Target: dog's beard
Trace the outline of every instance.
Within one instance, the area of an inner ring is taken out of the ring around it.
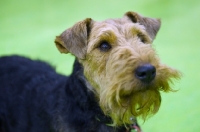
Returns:
[[[132,120],[129,119],[132,117],[140,117],[145,120],[148,117],[156,113],[159,109],[161,102],[160,90],[166,92],[171,91],[175,91],[170,87],[170,83],[172,83],[172,78],[177,79],[179,79],[180,75],[181,74],[177,71],[169,68],[165,66],[161,67],[163,68],[158,69],[157,77],[155,79],[151,84],[147,85],[140,83],[137,81],[134,82],[128,81],[130,83],[127,83],[127,80],[122,83],[122,82],[117,81],[113,84],[107,85],[109,87],[101,89],[99,96],[100,100],[100,106],[102,110],[106,115],[111,117],[113,121],[113,125],[116,126],[120,126],[124,124],[133,124]],[[162,73],[165,72],[167,73]]]
[[[119,126],[123,124],[131,124],[133,123],[131,119],[129,118],[133,117],[136,117],[141,116],[144,120],[148,115],[153,114],[155,114],[158,110],[160,106],[161,99],[159,91],[153,90],[145,90],[143,91],[139,91],[127,96],[121,97],[118,96],[118,95],[110,97],[103,96],[100,102],[101,107],[104,113],[112,118],[114,127],[115,126]]]

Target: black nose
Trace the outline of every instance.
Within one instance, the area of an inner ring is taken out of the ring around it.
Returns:
[[[140,66],[135,70],[135,74],[136,78],[137,78],[143,82],[145,83],[149,83],[155,78],[156,74],[156,68],[150,64],[146,64],[141,66]]]

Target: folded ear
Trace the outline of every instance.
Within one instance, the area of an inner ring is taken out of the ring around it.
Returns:
[[[160,28],[161,23],[160,19],[156,19],[152,18],[144,17],[134,12],[128,12],[124,15],[126,16],[134,23],[139,23],[145,27],[147,32],[150,36],[152,39],[153,41],[157,33]]]
[[[85,57],[87,50],[87,41],[89,34],[89,32],[91,28],[92,19],[90,18],[86,18],[86,19],[77,23],[72,27],[64,31],[61,35],[56,37],[55,42],[57,49],[62,53],[71,53],[77,57],[81,59],[85,59]]]

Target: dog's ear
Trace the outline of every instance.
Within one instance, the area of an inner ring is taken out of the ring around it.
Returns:
[[[72,27],[64,31],[61,35],[56,37],[55,42],[56,46],[61,53],[71,53],[80,59],[85,59],[85,57],[87,50],[87,41],[91,27],[92,19],[90,18],[86,18],[86,19],[77,23]]]
[[[128,12],[124,15],[126,16],[134,23],[139,23],[145,27],[147,32],[150,36],[152,39],[153,41],[155,37],[160,28],[161,23],[160,19],[157,19],[145,17],[142,16],[137,13],[133,12]]]

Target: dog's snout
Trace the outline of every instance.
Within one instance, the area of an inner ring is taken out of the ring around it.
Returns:
[[[137,78],[143,82],[145,83],[149,83],[155,78],[156,74],[156,69],[153,65],[149,64],[144,64],[144,65],[137,67],[136,71],[135,69],[135,74],[136,78]]]

